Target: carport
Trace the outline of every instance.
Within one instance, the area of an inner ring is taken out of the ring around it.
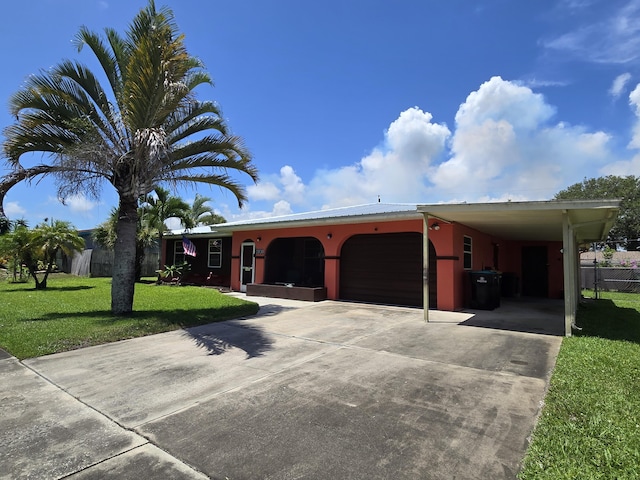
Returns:
[[[424,319],[429,322],[429,283],[425,279],[429,279],[429,233],[435,221],[453,225],[463,225],[497,239],[512,241],[562,242],[561,254],[562,258],[564,301],[564,328],[566,337],[571,335],[580,296],[579,271],[579,246],[604,241],[617,216],[620,202],[616,200],[584,200],[576,201],[499,202],[494,203],[418,205],[417,208],[424,216],[423,257],[423,285]]]

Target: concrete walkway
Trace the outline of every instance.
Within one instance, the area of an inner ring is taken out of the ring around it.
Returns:
[[[500,330],[481,320],[481,312],[461,313],[432,312],[432,323],[425,324],[419,309],[325,301],[317,304],[251,297],[262,305],[256,316],[21,361],[0,356],[0,478],[132,478],[324,479],[329,478],[396,479],[513,479],[517,473],[539,410],[562,337],[528,333],[522,329]],[[563,318],[553,315],[544,320],[550,329]]]

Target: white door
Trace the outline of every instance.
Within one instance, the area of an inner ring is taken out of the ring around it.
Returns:
[[[241,245],[241,269],[240,276],[241,284],[240,288],[241,292],[246,292],[246,285],[250,283],[254,283],[255,275],[254,277],[255,259],[255,246],[253,242],[243,242]]]

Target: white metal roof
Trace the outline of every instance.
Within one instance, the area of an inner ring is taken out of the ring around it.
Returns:
[[[231,230],[235,231],[259,228],[279,228],[286,224],[293,226],[304,226],[331,223],[358,223],[375,220],[379,221],[418,218],[423,217],[417,210],[417,204],[399,204],[373,203],[361,205],[320,210],[272,217],[251,219],[215,225],[216,229],[220,231]]]
[[[227,236],[236,231],[331,224],[359,223],[371,221],[387,221],[422,218],[423,214],[448,222],[463,224],[475,229],[500,238],[535,241],[562,240],[563,217],[565,213],[576,234],[578,242],[600,241],[604,239],[616,218],[619,207],[619,200],[596,200],[556,201],[549,201],[474,203],[440,204],[398,204],[376,203],[306,212],[263,218],[250,219],[196,228],[188,231],[176,230],[167,233],[168,236],[193,235],[212,236]]]
[[[565,213],[579,243],[598,241],[605,239],[617,216],[619,208],[619,200],[587,200],[557,201],[548,201],[442,204],[432,205],[418,205],[419,211],[444,221],[463,224],[496,237],[515,240],[542,241],[563,241],[563,217]]]

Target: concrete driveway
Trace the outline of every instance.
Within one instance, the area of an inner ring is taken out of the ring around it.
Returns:
[[[317,304],[256,298],[263,306],[257,316],[22,361],[0,357],[0,478],[112,478],[345,479],[514,479],[541,405],[562,337],[495,328],[475,314],[431,312],[432,323],[424,324],[421,310],[326,301]]]

